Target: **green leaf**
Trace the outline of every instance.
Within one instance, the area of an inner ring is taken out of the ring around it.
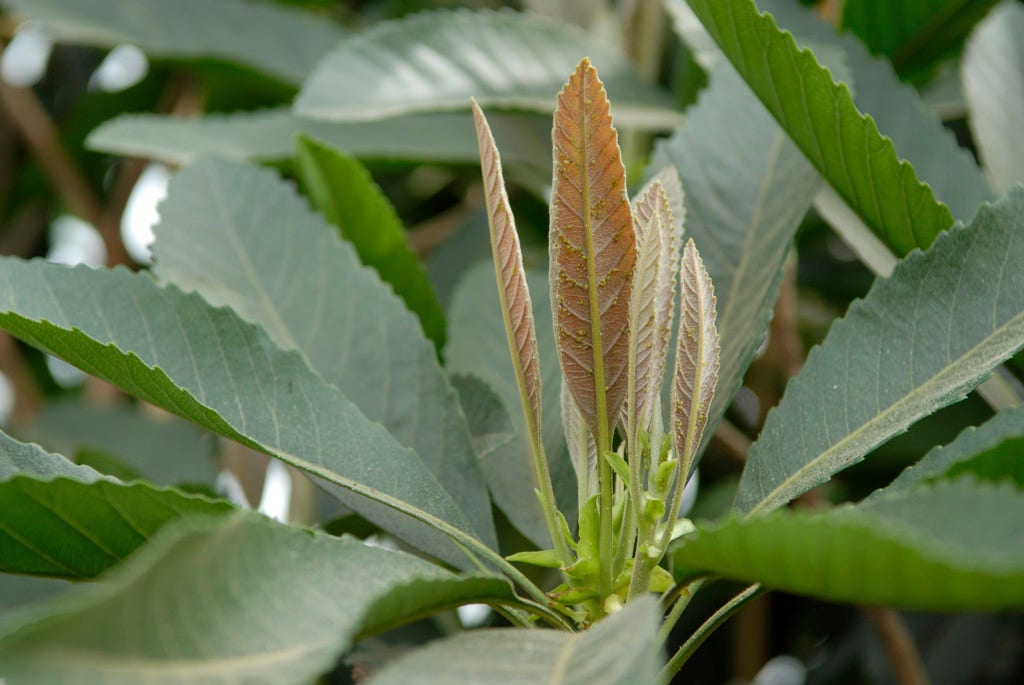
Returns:
[[[424,160],[444,163],[477,164],[478,156],[471,115],[467,113],[440,112],[402,116],[378,121],[335,123],[303,118],[281,108],[258,111],[210,115],[186,119],[170,116],[147,114],[121,115],[101,125],[88,136],[87,144],[91,149],[131,157],[144,157],[179,165],[188,164],[203,156],[214,155],[230,159],[276,161],[293,157],[296,135],[303,133],[331,144],[348,154],[362,159],[381,160]],[[550,177],[550,120],[525,115],[498,115],[490,118],[506,163],[535,168],[539,163]]]
[[[196,294],[185,294],[175,287],[158,287],[148,274],[73,268],[6,258],[0,260],[0,326],[20,338],[173,413],[278,458],[339,486],[396,509],[363,514],[385,529],[455,564],[466,564],[463,555],[433,529],[446,526],[476,535],[466,516],[415,452],[399,444],[382,426],[367,419],[341,392],[308,367],[298,353],[281,351],[263,329],[242,320],[231,310],[214,308]]]
[[[653,684],[662,682],[659,673],[661,662],[655,634],[659,612],[654,599],[643,598],[626,606],[623,610],[601,621],[588,631],[575,633],[534,630],[496,629],[469,631],[438,641],[398,659],[384,667],[374,678],[375,685],[420,685],[448,683],[467,683],[513,685],[533,685],[538,682],[565,685],[631,685],[635,683]]]
[[[450,373],[474,375],[497,394],[512,425],[512,437],[508,442],[497,447],[488,455],[481,455],[482,469],[495,502],[518,529],[541,548],[550,547],[550,542],[542,511],[534,493],[535,488],[526,429],[517,386],[509,353],[493,265],[483,262],[470,268],[457,287],[449,312],[449,340],[445,355]],[[542,394],[549,399],[542,407],[542,429],[544,446],[559,507],[564,512],[576,512],[576,477],[566,447],[559,402],[555,401],[561,391],[561,374],[555,349],[546,273],[527,270],[527,280],[533,306],[541,371]]]
[[[946,207],[936,201],[930,188],[919,181],[911,165],[899,159],[891,141],[881,135],[873,120],[859,112],[846,85],[834,82],[829,71],[820,65],[810,51],[800,49],[790,35],[778,29],[772,16],[760,13],[752,0],[688,0],[691,7],[745,80],[802,151],[857,214],[896,254],[903,256],[915,247],[927,248],[939,232],[950,227],[954,220]]]
[[[556,94],[581,57],[588,55],[600,70],[613,104],[617,123],[666,129],[681,124],[681,114],[672,108],[671,99],[636,72],[622,55],[574,26],[539,16],[509,11],[500,12],[459,10],[424,12],[395,21],[384,22],[360,34],[342,41],[318,66],[304,84],[294,106],[300,115],[337,120],[366,120],[414,112],[468,108],[471,95],[484,108],[511,108],[552,113]]]
[[[159,0],[2,0],[2,4],[18,16],[42,22],[58,40],[109,48],[125,43],[136,45],[153,58],[193,59],[214,58],[249,66],[289,83],[298,84],[344,34],[341,27],[321,17],[273,3],[238,0],[176,0],[170,3]]]
[[[1003,192],[1016,182],[1024,181],[1024,131],[1019,124],[1024,118],[1024,41],[1020,40],[1024,32],[1024,10],[1019,3],[1005,3],[998,7],[980,24],[968,43],[961,65],[961,76],[969,114],[968,122],[988,174],[997,190]]]
[[[761,517],[732,517],[719,524],[699,523],[697,532],[684,538],[671,554],[678,580],[696,572],[710,572],[746,582],[760,582],[772,588],[834,601],[935,610],[992,610],[1024,607],[1024,505],[1024,494],[1009,485],[978,484],[967,478],[885,496],[823,512],[783,509]]]
[[[414,450],[467,516],[478,536],[493,547],[496,543],[489,500],[457,394],[438,363],[435,348],[425,338],[416,318],[374,272],[360,264],[354,250],[272,171],[211,158],[184,169],[172,179],[155,233],[153,270],[159,279],[199,293],[215,306],[230,306],[244,319],[261,325],[281,349],[298,351],[309,366],[353,401],[367,418],[384,426],[401,444]]]
[[[959,146],[955,137],[913,87],[900,81],[887,59],[872,56],[858,39],[848,33],[840,33],[822,21],[814,11],[787,0],[761,0],[760,7],[770,12],[782,28],[792,31],[799,40],[841,48],[845,66],[852,75],[854,102],[859,110],[873,119],[881,132],[892,140],[897,156],[910,162],[921,179],[930,186],[937,200],[946,204],[955,218],[965,221],[970,219],[981,202],[992,200],[992,193],[984,176],[969,151]]]
[[[100,406],[84,402],[62,401],[47,404],[22,437],[61,454],[79,455],[83,450],[99,451],[117,459],[152,483],[167,486],[182,483],[213,483],[218,472],[214,455],[215,443],[211,435],[181,420],[147,416],[139,406]]]
[[[980,426],[967,428],[947,445],[930,450],[920,461],[904,470],[896,480],[878,493],[907,490],[921,483],[943,478],[953,477],[967,472],[982,480],[1012,479],[1019,486],[1024,486],[1024,405],[1001,410],[992,418]]]
[[[864,41],[871,52],[887,55],[900,75],[912,76],[931,67],[937,60],[957,50],[973,27],[998,0],[905,0],[895,3],[884,0],[846,0],[843,6],[842,27],[851,31]]]
[[[1018,188],[993,205],[984,205],[970,225],[944,233],[927,253],[914,253],[897,265],[891,277],[877,280],[867,296],[850,307],[844,320],[834,323],[824,343],[810,353],[801,373],[789,384],[781,404],[770,413],[759,438],[752,446],[737,497],[737,506],[743,511],[762,511],[777,508],[851,464],[922,417],[961,398],[1024,343],[1024,188]]]
[[[713,282],[718,304],[717,324],[721,343],[719,379],[705,434],[705,445],[738,389],[771,318],[785,262],[799,224],[819,186],[819,176],[729,66],[725,65],[713,71],[709,85],[696,105],[688,111],[688,124],[657,145],[648,171],[650,176],[668,164],[677,167],[686,193],[686,230],[697,246]],[[727,124],[722,112],[730,112]]]
[[[445,319],[441,306],[418,258],[408,244],[403,226],[394,208],[365,168],[356,160],[342,153],[334,146],[301,134],[297,140],[296,157],[301,182],[316,208],[333,224],[339,228],[343,237],[353,244],[362,262],[374,268],[419,319],[425,333],[439,351],[443,350],[445,339]]]
[[[142,551],[105,578],[105,582],[20,614],[20,623],[8,621],[0,645],[5,678],[18,683],[135,683],[157,681],[164,683],[243,683],[262,682],[307,684],[329,669],[360,631],[376,630],[466,601],[506,601],[512,597],[510,585],[497,578],[459,578],[411,555],[370,548],[351,538],[340,539],[274,523],[249,513],[218,521],[187,521],[164,532]]]
[[[47,452],[37,445],[19,442],[0,432],[0,571],[71,578],[91,578],[123,559],[144,543],[167,522],[185,514],[215,514],[234,510],[229,503],[183,493],[173,489],[161,489],[144,482],[125,484],[113,478],[103,476],[90,468],[73,464],[61,456]]]

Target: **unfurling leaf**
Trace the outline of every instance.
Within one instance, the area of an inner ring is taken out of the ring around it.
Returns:
[[[564,381],[561,388],[561,409],[563,420],[563,425],[570,458],[580,483],[580,503],[595,492],[590,491],[592,485],[596,486],[596,472],[597,460],[596,443]],[[581,496],[585,493],[586,497]]]
[[[551,213],[551,275],[557,346],[565,381],[583,417],[598,443],[598,449],[608,449],[611,419],[617,419],[627,391],[628,334],[628,309],[636,252],[631,213],[625,189],[625,172],[610,114],[607,95],[594,67],[584,58],[558,95],[553,127],[554,167]]]
[[[681,462],[680,483],[685,483],[690,472],[708,417],[709,407],[713,399],[719,366],[719,341],[715,319],[716,302],[712,282],[691,238],[684,248],[680,272],[680,314],[672,392],[673,446],[676,457]]]
[[[538,443],[541,435],[541,381],[538,350],[531,301],[522,262],[521,249],[503,178],[498,150],[489,126],[478,104],[473,100],[472,105],[480,153],[491,238],[492,254],[495,266],[502,311],[513,363],[532,444]]]
[[[627,393],[625,417],[628,439],[633,440],[638,429],[649,431],[652,415],[655,410],[655,400],[659,396],[666,363],[666,353],[670,336],[675,295],[674,279],[678,263],[677,227],[681,228],[672,211],[672,203],[660,178],[655,177],[632,202],[637,245],[637,258],[633,281],[630,306],[630,379],[634,384]],[[676,171],[664,170],[659,176],[675,177],[674,190],[679,201],[681,211],[682,191]]]

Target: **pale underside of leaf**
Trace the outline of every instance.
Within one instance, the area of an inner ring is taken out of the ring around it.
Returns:
[[[630,301],[630,381],[634,384],[627,394],[624,413],[630,440],[637,429],[649,430],[655,399],[659,395],[666,365],[666,353],[671,332],[675,294],[675,277],[678,252],[676,242],[676,221],[671,208],[671,202],[660,179],[654,178],[632,203],[637,243],[637,258]],[[661,175],[670,176],[664,170]]]
[[[720,347],[715,319],[715,297],[712,283],[694,244],[691,238],[684,248],[680,273],[680,315],[672,393],[673,443],[676,457],[682,461],[682,478],[680,482],[684,482],[701,441],[703,430],[707,422],[711,403],[713,399],[719,366]]]
[[[541,435],[542,393],[538,348],[531,300],[522,261],[520,244],[503,177],[499,153],[489,126],[478,104],[473,100],[472,105],[479,147],[490,230],[492,251],[504,321],[517,382],[520,389],[528,430],[534,441],[539,440]]]
[[[567,386],[595,437],[607,429],[599,424],[617,416],[627,393],[628,315],[631,281],[636,255],[631,213],[625,190],[625,173],[604,87],[589,60],[584,59],[558,96],[553,128],[554,168],[551,214],[552,240],[556,242],[551,268],[558,350]]]
[[[563,425],[570,458],[580,480],[588,478],[592,473],[596,473],[596,444],[577,406],[568,389],[567,385],[563,382],[561,389],[561,408],[563,420]],[[585,465],[585,471],[581,471],[581,464]]]

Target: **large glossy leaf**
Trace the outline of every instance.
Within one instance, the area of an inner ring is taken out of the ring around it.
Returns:
[[[341,539],[277,524],[248,513],[216,521],[190,521],[168,529],[101,584],[22,613],[2,627],[0,658],[9,682],[30,684],[59,682],[119,684],[158,683],[244,683],[307,684],[327,670],[360,632],[378,629],[467,601],[501,601],[511,599],[511,586],[498,578],[460,578],[410,555],[371,548],[351,538]]]
[[[773,15],[781,27],[794,33],[798,40],[841,48],[844,66],[851,75],[854,102],[860,111],[874,120],[880,132],[891,139],[897,155],[911,163],[918,176],[931,187],[936,199],[946,204],[955,218],[964,221],[969,220],[981,203],[991,199],[991,190],[970,152],[959,146],[955,137],[913,87],[900,81],[887,59],[871,55],[856,37],[848,33],[839,33],[823,21],[814,11],[787,0],[760,0],[759,6]],[[828,57],[832,53],[824,52],[821,57]]]
[[[900,73],[910,75],[928,68],[939,58],[958,49],[976,22],[983,17],[996,0],[904,0],[895,3],[884,0],[848,0],[843,4],[842,27],[851,31],[863,40],[872,52],[887,55]]]
[[[19,436],[59,453],[76,456],[79,452],[97,450],[111,456],[149,481],[157,485],[194,484],[213,484],[217,473],[217,466],[214,458],[215,440],[211,435],[182,420],[165,416],[158,419],[148,415],[140,406],[100,406],[86,402],[64,401],[47,404],[24,434]]]
[[[475,683],[481,685],[533,685],[540,682],[556,685],[610,685],[655,684],[660,682],[661,661],[655,635],[658,613],[656,602],[645,598],[629,605],[620,612],[602,621],[586,632],[576,633],[503,629],[470,631],[434,643],[399,659],[385,667],[372,681],[378,685],[421,685],[449,683]]]
[[[612,124],[607,93],[593,65],[584,58],[558,95],[552,132],[555,165],[551,200],[549,239],[550,274],[557,346],[565,383],[597,442],[599,453],[610,448],[609,430],[613,430],[626,395],[629,348],[628,321],[632,277],[636,258],[636,242],[617,133]]]
[[[620,54],[574,26],[536,15],[505,11],[501,12],[460,10],[425,12],[379,25],[341,42],[320,64],[305,83],[294,106],[300,114],[334,120],[366,120],[411,112],[468,108],[472,96],[483,106],[552,112],[555,94],[582,56],[589,55],[605,76],[619,122],[646,126],[673,127],[683,120],[666,95],[644,80]]]
[[[863,457],[868,451],[909,427],[913,422],[963,397],[1024,343],[1024,188],[1018,188],[993,205],[983,206],[970,225],[944,234],[927,253],[916,253],[899,263],[890,278],[878,280],[863,301],[853,303],[844,319],[834,324],[823,344],[811,352],[800,375],[790,383],[781,404],[770,413],[758,441],[752,447],[737,497],[737,504],[742,511],[775,509]]]
[[[342,236],[353,244],[362,262],[374,268],[419,319],[425,333],[439,351],[443,349],[445,338],[445,323],[444,314],[417,256],[409,246],[402,223],[390,202],[365,168],[356,160],[344,154],[333,145],[302,135],[297,142],[296,159],[302,184],[315,206],[329,221],[340,229]]]
[[[242,320],[232,310],[214,308],[198,295],[182,293],[177,287],[158,287],[148,274],[63,267],[8,258],[0,260],[0,326],[22,339],[159,406],[221,434],[268,453],[340,486],[408,511],[412,518],[395,510],[390,515],[374,514],[375,523],[458,564],[464,558],[419,520],[434,518],[471,534],[473,530],[464,513],[415,452],[399,444],[381,425],[368,420],[350,400],[310,369],[298,353],[281,351],[263,329]]]
[[[446,351],[447,366],[451,373],[471,374],[479,378],[497,394],[513,427],[511,440],[482,457],[482,467],[494,500],[514,525],[539,546],[548,546],[548,535],[542,512],[536,498],[526,429],[517,385],[510,360],[493,265],[485,262],[472,266],[458,285],[453,297],[449,315],[449,342]],[[561,375],[555,350],[546,273],[527,270],[527,280],[532,297],[538,344],[543,396],[549,399],[542,406],[542,428],[544,445],[559,506],[570,521],[575,521],[576,501],[576,478],[567,452],[558,397],[561,389]]]
[[[836,601],[938,610],[1024,608],[1024,529],[1018,524],[1024,515],[1024,493],[1008,485],[979,484],[968,478],[871,499],[859,505],[848,505],[824,512],[782,509],[762,517],[730,518],[720,523],[699,524],[696,532],[684,538],[672,553],[677,579],[701,570],[786,591]]]
[[[199,293],[215,306],[229,305],[244,319],[260,324],[280,348],[298,351],[311,368],[350,398],[367,418],[384,426],[402,445],[413,449],[468,516],[475,531],[487,544],[496,545],[489,502],[459,400],[438,362],[435,349],[424,336],[417,319],[373,271],[360,264],[351,245],[341,240],[335,231],[271,171],[211,158],[185,169],[173,177],[155,234],[153,269],[159,279]]]
[[[227,502],[182,493],[178,490],[158,488],[144,482],[126,484],[98,473],[90,468],[74,464],[33,444],[19,442],[0,432],[0,571],[71,578],[91,578],[126,557],[169,521],[185,514],[214,514],[234,510]]]
[[[688,0],[691,7],[745,80],[802,151],[864,222],[900,256],[917,247],[928,247],[938,233],[954,223],[947,207],[936,201],[930,188],[919,181],[912,166],[898,158],[891,141],[881,135],[873,120],[859,112],[846,85],[834,83],[831,73],[819,64],[811,52],[799,48],[791,36],[779,30],[772,16],[760,14],[753,0],[727,0],[720,2]]]
[[[967,472],[980,479],[991,480],[1009,479],[1024,487],[1024,405],[1005,409],[980,426],[967,428],[949,444],[930,450],[920,461],[904,470],[896,480],[877,494],[908,489],[920,483],[946,477],[951,477]]]
[[[820,177],[727,64],[712,72],[710,85],[696,105],[688,111],[689,122],[669,138],[657,143],[649,170],[654,171],[670,164],[678,170],[687,193],[686,230],[697,246],[713,282],[718,303],[717,324],[722,346],[718,386],[709,415],[706,443],[739,387],[771,318],[784,263],[800,221],[820,184]]]
[[[1013,183],[1024,181],[1024,132],[1020,124],[1024,117],[1024,41],[1020,40],[1024,32],[1024,10],[1019,3],[1008,2],[998,7],[980,24],[968,43],[961,66],[961,76],[969,113],[969,124],[990,178],[999,193],[1007,190]]]
[[[237,160],[282,160],[293,157],[296,135],[303,133],[328,143],[355,157],[374,160],[423,160],[447,163],[475,164],[478,156],[471,117],[468,113],[440,112],[402,116],[378,121],[334,123],[300,117],[288,110],[269,109],[260,111],[209,115],[192,119],[149,114],[122,115],[101,125],[90,134],[86,143],[92,149],[126,156],[143,157],[174,164],[187,164],[202,156],[214,155]],[[506,114],[492,116],[491,121],[498,143],[504,149],[506,162],[513,161],[518,165],[539,165],[547,174],[550,167],[550,121],[539,117]]]
[[[159,0],[3,0],[2,4],[19,16],[42,22],[59,40],[105,47],[128,43],[138,46],[153,58],[216,58],[252,67],[290,83],[298,84],[321,58],[344,34],[340,27],[325,18],[273,3],[238,0],[176,0],[170,3]]]

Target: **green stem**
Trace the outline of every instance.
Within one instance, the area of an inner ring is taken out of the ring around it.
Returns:
[[[755,583],[736,595],[703,623],[679,649],[668,662],[661,672],[662,681],[668,682],[703,642],[718,628],[749,601],[766,592],[760,585]]]
[[[538,435],[532,435],[531,448],[534,459],[534,465],[538,481],[541,501],[546,523],[558,558],[564,568],[570,567],[574,562],[574,558],[563,533],[558,516],[558,511],[549,470],[544,451],[542,437]]]
[[[658,643],[664,645],[668,640],[673,629],[692,598],[700,589],[703,585],[706,579],[701,578],[691,582],[684,586],[673,604],[672,608],[662,624],[657,637]]]

